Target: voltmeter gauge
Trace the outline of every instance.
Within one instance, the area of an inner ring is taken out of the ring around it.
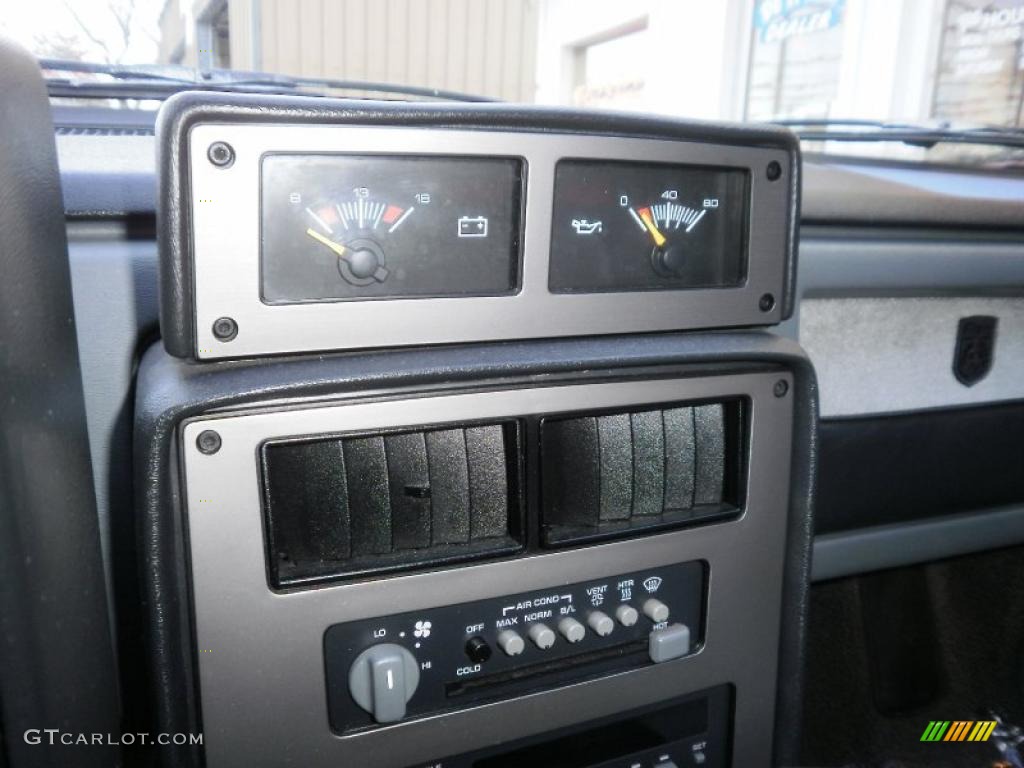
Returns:
[[[600,292],[736,286],[744,280],[748,210],[748,174],[746,170],[657,164],[615,163],[570,160],[557,164],[549,288],[554,292]]]
[[[261,260],[262,299],[268,303],[290,303],[345,299],[433,296],[500,295],[516,290],[519,272],[521,162],[514,159],[282,154],[265,156],[262,163]]]

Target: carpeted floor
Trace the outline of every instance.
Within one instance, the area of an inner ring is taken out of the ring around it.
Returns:
[[[820,584],[812,587],[808,640],[802,766],[865,766],[891,768],[990,768],[1001,759],[992,743],[920,742],[930,720],[983,720],[992,709],[1013,723],[1024,724],[1024,548],[1017,547],[933,564]]]

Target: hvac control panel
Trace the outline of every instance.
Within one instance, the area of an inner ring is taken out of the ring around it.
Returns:
[[[473,602],[335,625],[325,631],[324,644],[330,725],[336,733],[345,733],[557,686],[690,655],[701,647],[707,576],[705,562],[695,561]]]

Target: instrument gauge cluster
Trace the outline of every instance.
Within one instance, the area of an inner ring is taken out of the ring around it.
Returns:
[[[177,357],[205,360],[410,346],[765,326],[783,321],[792,311],[800,163],[799,142],[786,128],[719,125],[505,105],[449,105],[433,111],[414,105],[311,99],[286,105],[260,96],[209,94],[167,101],[160,112],[165,183],[161,189],[161,335],[166,349]]]

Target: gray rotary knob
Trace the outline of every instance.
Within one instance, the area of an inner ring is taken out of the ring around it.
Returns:
[[[349,671],[349,689],[353,699],[360,707],[370,713],[378,723],[390,723],[399,721],[405,716],[407,703],[414,693],[419,683],[419,664],[411,652],[400,645],[389,643],[382,643],[366,649],[356,657]]]

